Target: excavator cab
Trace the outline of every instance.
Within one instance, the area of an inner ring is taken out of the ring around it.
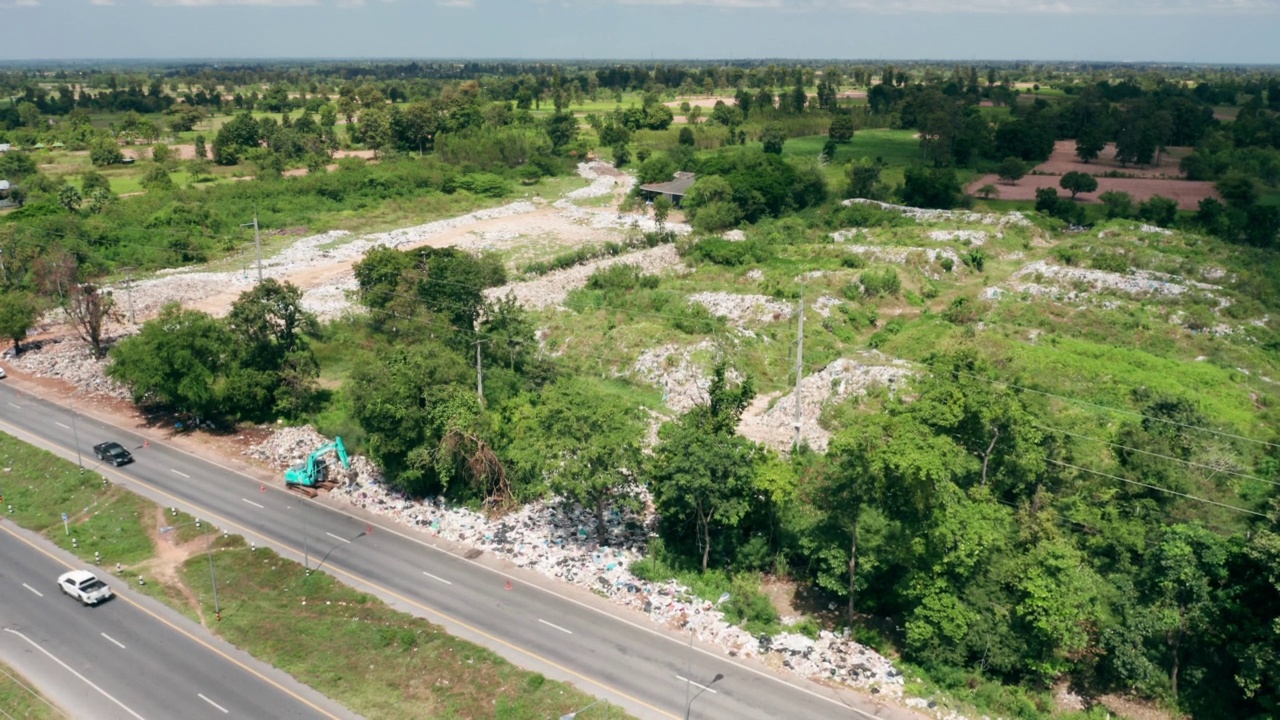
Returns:
[[[287,470],[285,476],[287,488],[313,498],[320,489],[327,489],[336,485],[338,481],[329,479],[326,458],[331,453],[335,453],[346,470],[350,468],[349,458],[340,437],[336,437],[334,441],[323,445],[312,452],[302,463]]]

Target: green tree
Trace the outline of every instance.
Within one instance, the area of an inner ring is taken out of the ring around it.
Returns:
[[[112,362],[106,371],[109,376],[129,388],[135,402],[167,405],[178,411],[203,416],[215,416],[220,408],[219,384],[228,363],[228,355],[235,344],[221,323],[207,314],[196,310],[185,310],[176,302],[163,307],[159,316],[143,324],[139,334],[122,340],[112,350]]]
[[[653,204],[654,221],[659,231],[663,231],[673,206],[671,200],[666,195],[661,195],[654,199]]]
[[[985,199],[989,199],[993,196],[999,196],[999,191],[996,185],[988,183],[980,187],[976,192]]]
[[[1160,195],[1155,195],[1138,205],[1138,215],[1142,219],[1162,227],[1169,227],[1175,222],[1178,206],[1177,201]]]
[[[1086,164],[1097,158],[1106,145],[1106,137],[1100,125],[1096,122],[1090,124],[1083,129],[1076,141],[1076,155]]]
[[[163,166],[157,164],[150,167],[140,180],[141,186],[145,189],[152,192],[160,192],[171,190],[174,186],[171,178],[169,174]]]
[[[1099,199],[1105,206],[1108,219],[1133,217],[1135,211],[1132,195],[1123,191],[1109,190],[1100,194]]]
[[[915,207],[945,209],[954,207],[960,194],[960,185],[954,170],[950,168],[933,168],[909,167],[904,172],[904,183],[900,191],[901,200],[905,204]]]
[[[21,352],[21,342],[26,338],[27,334],[34,325],[38,314],[38,308],[35,297],[28,293],[20,291],[11,291],[0,294],[0,336],[13,341],[13,347],[15,356]]]
[[[854,136],[855,129],[852,114],[847,112],[835,112],[832,117],[828,132],[828,137],[833,141],[839,143],[846,143],[851,142]]]
[[[1157,614],[1158,625],[1164,635],[1167,647],[1170,690],[1176,700],[1179,692],[1179,677],[1183,659],[1183,645],[1190,637],[1213,630],[1215,606],[1227,575],[1227,554],[1222,538],[1199,526],[1178,524],[1165,531],[1148,556],[1144,584]]]
[[[151,148],[151,152],[153,161],[163,166],[169,167],[169,165],[175,158],[174,152],[168,145],[161,143],[156,143]]]
[[[780,155],[787,138],[786,132],[782,126],[777,124],[766,124],[761,132],[761,138],[764,148],[764,152],[776,155]]]
[[[95,142],[90,146],[89,155],[91,162],[94,166],[108,166],[122,163],[124,160],[124,156],[119,147],[114,141],[104,138]]]
[[[409,254],[383,245],[377,245],[369,250],[363,259],[355,264],[353,268],[359,289],[360,302],[371,309],[380,310],[389,306],[400,286],[402,279],[413,266],[413,259]]]
[[[577,119],[572,114],[558,112],[547,118],[545,125],[545,130],[552,143],[553,152],[561,152],[576,140],[578,129]]]
[[[72,322],[73,327],[82,340],[88,344],[94,357],[99,359],[105,355],[105,348],[103,344],[103,332],[106,321],[116,318],[115,303],[112,294],[91,283],[73,284],[66,296],[65,309]]]
[[[68,184],[63,186],[59,189],[58,196],[59,204],[63,206],[68,212],[74,212],[78,209],[83,199],[79,191],[73,186]]]
[[[194,141],[194,153],[196,159],[208,159],[208,153],[206,145],[206,140],[204,135],[197,135]]]
[[[16,181],[38,173],[38,168],[34,160],[29,153],[16,150],[12,150],[0,155],[0,177]]]
[[[880,177],[884,166],[880,163],[866,158],[849,162],[846,171],[848,185],[846,196],[852,198],[861,198],[881,200],[887,195]]]
[[[1069,171],[1060,178],[1059,186],[1071,193],[1071,199],[1074,200],[1079,193],[1090,193],[1096,191],[1098,187],[1098,182],[1095,177],[1086,173],[1075,171]]]
[[[101,189],[110,192],[111,188],[109,180],[103,175],[93,170],[89,170],[82,175],[80,188],[83,196],[89,197],[95,189]]]
[[[225,410],[242,417],[265,418],[272,414],[292,416],[309,407],[316,390],[314,381],[318,375],[318,364],[306,342],[305,334],[317,332],[318,325],[316,318],[301,307],[302,293],[296,286],[269,278],[240,296],[233,304],[224,324],[235,348],[228,366]]]
[[[1000,164],[997,169],[997,174],[1000,179],[1006,182],[1015,183],[1026,175],[1027,171],[1027,167],[1024,161],[1016,157],[1006,157]]]
[[[578,503],[591,511],[596,523],[597,542],[611,546],[605,519],[609,506],[634,504],[645,429],[644,415],[626,394],[599,382],[583,378],[564,378],[546,387],[524,422],[531,432],[522,435],[512,452],[540,466],[552,492]]]
[[[708,569],[713,544],[722,547],[728,531],[737,526],[750,509],[757,450],[753,443],[735,433],[742,413],[755,393],[749,380],[730,388],[726,367],[722,362],[713,370],[708,402],[689,411],[676,422],[668,423],[661,428],[648,475],[656,509],[661,517],[661,533],[669,548],[688,548],[691,537],[703,572]]]
[[[695,145],[695,137],[692,129],[687,125],[680,129],[678,136],[678,143],[683,146],[692,147]]]

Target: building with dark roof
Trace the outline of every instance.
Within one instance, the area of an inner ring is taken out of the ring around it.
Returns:
[[[646,184],[640,186],[641,193],[648,199],[652,199],[657,196],[666,196],[675,206],[679,206],[688,189],[695,183],[696,177],[694,173],[684,172],[676,172],[673,180],[667,182]]]

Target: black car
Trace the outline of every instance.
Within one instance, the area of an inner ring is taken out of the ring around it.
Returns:
[[[133,462],[133,457],[130,452],[118,443],[113,442],[105,442],[94,446],[94,453],[99,459],[112,464],[116,467]]]

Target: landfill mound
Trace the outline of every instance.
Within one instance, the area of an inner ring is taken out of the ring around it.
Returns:
[[[106,376],[105,371],[111,361],[106,358],[100,360],[93,358],[89,346],[74,336],[45,341],[38,347],[30,346],[21,353],[9,360],[11,366],[33,376],[60,379],[77,387],[80,392],[90,396],[106,396],[124,400],[131,399],[129,389]]]
[[[724,292],[700,292],[688,296],[690,301],[701,305],[714,315],[728,320],[730,324],[738,328],[744,328],[749,324],[760,324],[785,320],[789,319],[795,309],[789,304],[764,295],[737,294]]]
[[[492,300],[512,296],[522,306],[528,309],[540,309],[548,307],[559,307],[571,290],[585,286],[591,275],[601,269],[620,264],[636,265],[643,274],[660,274],[673,270],[678,273],[685,269],[674,245],[660,245],[655,247],[593,261],[561,270],[551,272],[533,279],[514,282],[484,291],[486,297]]]
[[[723,613],[675,581],[649,582],[630,573],[629,564],[643,557],[657,520],[651,513],[615,510],[606,515],[607,537],[597,537],[595,518],[589,510],[554,498],[535,502],[503,517],[491,518],[465,508],[452,507],[441,498],[417,502],[385,488],[375,467],[361,456],[353,456],[349,483],[333,490],[331,494],[369,512],[490,553],[523,568],[584,588],[617,604],[645,613],[653,622],[694,634],[701,641],[716,644],[733,657],[757,657],[770,665],[810,678],[834,681],[898,698],[902,695],[902,675],[885,657],[845,637],[823,631],[816,640],[794,633],[755,636],[725,621]],[[269,438],[243,452],[280,469],[298,462],[327,439],[309,427],[275,429]]]
[[[918,208],[893,204],[862,198],[854,198],[842,201],[843,205],[865,204],[885,210],[892,211],[922,222],[944,222],[980,224],[1001,227],[1010,226],[1031,227],[1032,223],[1023,213],[1016,211],[1005,213],[982,213],[959,210],[945,210]]]
[[[828,404],[838,402],[852,395],[866,393],[872,386],[884,386],[893,389],[915,373],[908,363],[871,350],[851,358],[838,359],[819,371],[802,379],[799,390],[801,439],[817,452],[826,452],[831,434],[819,424],[822,411]],[[796,390],[779,397],[775,394],[758,398],[743,415],[737,432],[748,438],[783,451],[790,449],[795,437]]]

